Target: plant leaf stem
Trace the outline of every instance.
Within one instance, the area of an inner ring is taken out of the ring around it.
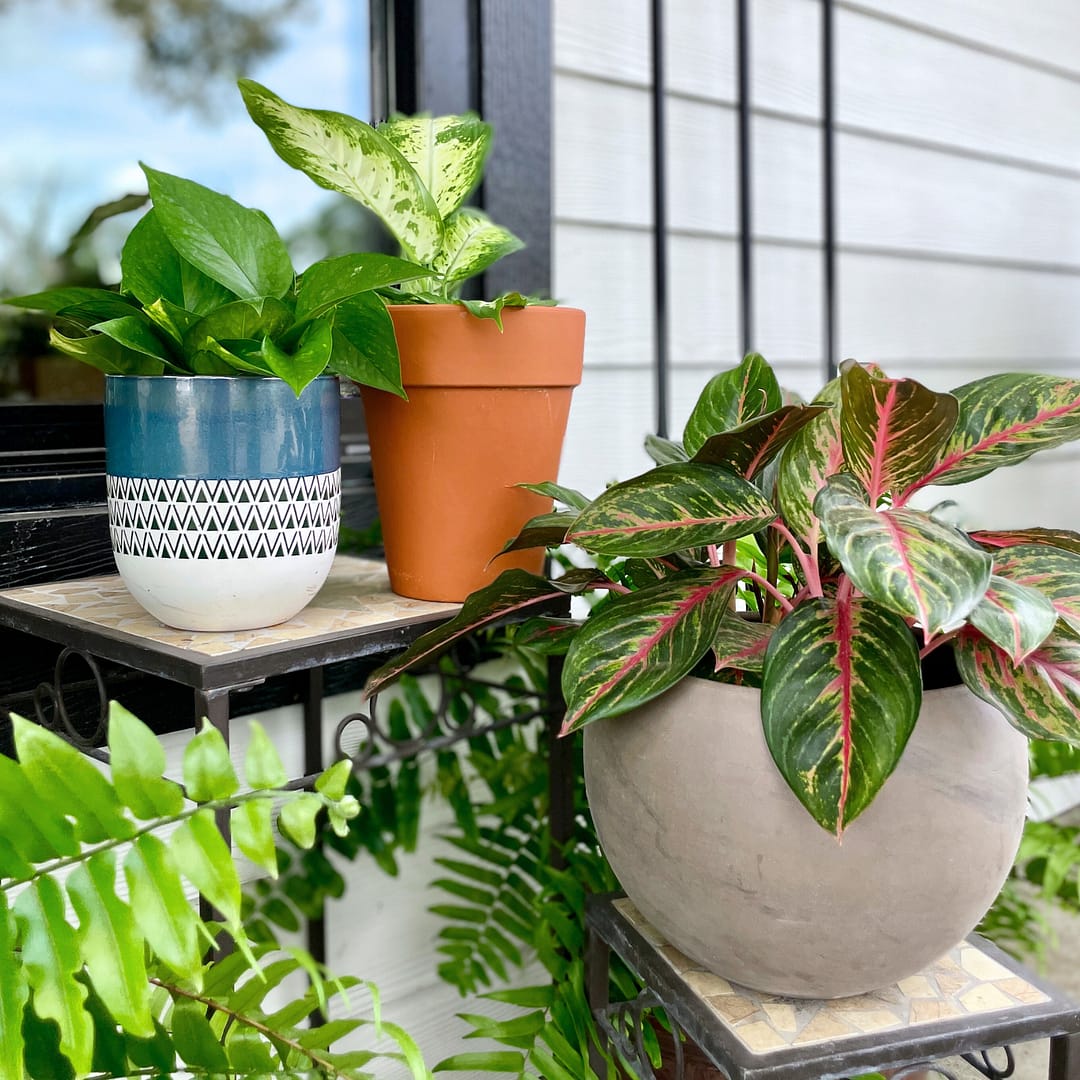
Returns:
[[[777,518],[771,523],[771,527],[777,531],[787,542],[791,548],[802,569],[806,583],[812,596],[823,597],[823,590],[816,561],[812,561],[807,554],[801,547],[794,536],[781,519]]]

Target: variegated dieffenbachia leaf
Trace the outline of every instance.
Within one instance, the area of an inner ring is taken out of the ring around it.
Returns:
[[[838,836],[868,806],[897,765],[918,717],[922,691],[918,652],[913,635],[901,618],[870,600],[849,598],[803,602],[776,627],[765,656],[761,705],[765,739],[782,776],[817,822]]]
[[[1036,589],[994,574],[984,597],[971,613],[970,622],[999,647],[1005,650],[1015,663],[1020,663],[1050,635],[1057,621],[1057,614],[1050,600]]]
[[[955,430],[936,462],[921,478],[910,485],[903,499],[927,484],[951,485],[972,481],[999,468],[1019,463],[1038,451],[1051,448],[1080,437],[1080,381],[1038,374],[1011,373],[995,375],[976,380],[952,391],[959,404],[959,415]]]
[[[432,662],[456,642],[500,620],[530,612],[538,614],[544,605],[551,605],[570,594],[610,585],[610,581],[597,571],[571,572],[558,582],[552,583],[544,578],[519,569],[512,569],[503,572],[494,582],[471,594],[455,617],[419,638],[402,654],[385,663],[370,676],[365,687],[365,696],[370,697],[406,670],[419,664]]]
[[[433,198],[440,214],[445,218],[462,205],[469,194],[480,182],[493,137],[493,128],[474,114],[436,116],[396,117],[377,126],[376,131],[397,149],[411,165]]]
[[[566,539],[592,552],[625,556],[654,557],[693,547],[720,543],[751,534],[776,518],[775,508],[752,483],[723,468],[689,462],[659,467],[608,489],[583,510]]]
[[[796,433],[829,407],[825,405],[791,405],[748,421],[733,429],[710,436],[692,458],[693,462],[723,466],[750,480],[775,458]]]
[[[858,481],[846,473],[830,478],[814,502],[829,548],[859,591],[896,613],[914,619],[928,638],[961,627],[984,595],[990,580],[992,561],[988,553],[970,543],[962,532],[931,517],[928,513],[908,509],[876,510],[866,504],[866,495]]]
[[[992,550],[1026,544],[1040,544],[1060,548],[1080,555],[1080,533],[1069,530],[1058,530],[1042,528],[1032,528],[1013,530],[981,530],[969,533],[971,539],[982,546]]]
[[[954,642],[956,662],[963,681],[973,693],[995,707],[1019,730],[1029,737],[1069,742],[1080,746],[1080,636],[1065,623],[1059,622],[1053,633],[1020,664],[1014,664],[1005,651],[975,630],[965,629]]]
[[[692,411],[684,429],[683,442],[687,455],[694,456],[710,436],[735,428],[754,418],[780,409],[784,405],[782,393],[775,375],[763,357],[753,353],[747,355],[738,366],[715,376],[707,383]]]
[[[813,548],[820,538],[820,525],[813,508],[814,499],[829,477],[843,471],[844,461],[840,424],[841,382],[835,379],[824,387],[814,400],[814,404],[833,406],[830,410],[814,419],[798,432],[781,452],[777,478],[777,498],[782,515],[790,528]]]
[[[738,613],[728,611],[722,620],[712,645],[715,656],[714,670],[719,671],[730,668],[741,671],[760,673],[763,667],[765,652],[774,630],[773,626],[741,617]]]
[[[275,152],[289,165],[305,173],[318,185],[344,194],[370,209],[386,224],[410,260],[429,266],[442,247],[442,217],[434,198],[405,156],[386,138],[358,119],[336,112],[307,109],[291,105],[256,82],[244,78],[238,83],[248,112],[267,137]]]
[[[525,244],[508,229],[495,223],[483,212],[470,206],[454,211],[444,223],[443,247],[433,262],[433,268],[440,279],[440,291],[449,297],[462,282],[478,274],[503,257],[523,248]]]
[[[1080,633],[1080,554],[1046,544],[1021,544],[994,553],[995,573],[1010,581],[1032,588],[1047,598],[1056,613]]]
[[[875,377],[853,360],[843,364],[841,379],[842,401],[840,424],[846,468],[858,478],[866,489],[872,506],[876,506],[883,495],[896,496],[921,477],[935,460],[956,426],[958,403],[952,395],[937,393],[912,380]]]
[[[561,679],[567,710],[561,734],[567,734],[598,718],[618,716],[647,702],[671,687],[690,671],[713,644],[736,581],[744,574],[740,569],[727,568],[684,571],[638,591],[614,597],[584,623],[568,650]]]

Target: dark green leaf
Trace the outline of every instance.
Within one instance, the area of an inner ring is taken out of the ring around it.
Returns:
[[[262,338],[259,356],[269,369],[287,383],[299,397],[306,386],[324,372],[330,360],[333,344],[333,333],[330,323],[324,320],[318,320],[309,324],[302,334],[299,343],[291,354],[287,353],[267,337]]]
[[[689,456],[681,443],[649,433],[645,439],[644,445],[647,455],[658,465],[673,464],[689,460]]]
[[[591,501],[579,491],[551,482],[543,482],[538,484],[520,483],[515,486],[546,498],[550,498],[562,503],[571,510],[584,510]]]
[[[405,397],[401,381],[400,364],[392,320],[381,298],[373,294],[360,294],[336,306],[331,319],[334,330],[330,370],[357,383]]]
[[[706,385],[692,411],[684,430],[683,443],[688,455],[692,456],[700,450],[710,436],[735,428],[754,418],[780,409],[783,404],[781,390],[772,369],[760,355],[751,353],[747,355],[737,367],[713,377]]]
[[[126,302],[120,294],[111,290],[96,288],[66,286],[32,294],[1,299],[1,304],[56,314],[63,309],[94,303],[122,304]],[[129,312],[135,309],[128,303]]]
[[[232,199],[193,182],[144,166],[157,220],[169,241],[183,259],[242,298],[281,297],[292,287],[294,274],[290,258],[283,242],[270,222],[261,212],[243,207]]]
[[[292,325],[293,315],[285,303],[273,297],[259,297],[254,299],[232,301],[214,309],[194,324],[184,337],[185,350],[190,353],[209,348],[210,342],[217,341],[250,339],[259,340],[266,336],[275,338]]]
[[[74,337],[65,336],[54,327],[49,332],[49,343],[58,350],[108,374],[153,375],[161,374],[164,369],[164,362],[127,348],[108,336],[97,334]]]
[[[346,255],[325,259],[310,266],[302,275],[297,287],[296,316],[298,320],[318,317],[344,301],[363,293],[430,274],[430,270],[402,259],[382,254],[366,253]]]
[[[847,599],[805,601],[776,628],[766,652],[761,704],[765,738],[775,762],[788,785],[822,827],[839,835],[871,802],[897,764],[915,724],[921,704],[921,676],[915,640],[903,620],[872,601]]]
[[[565,542],[567,533],[578,517],[577,511],[555,511],[537,516],[526,522],[517,536],[507,541],[499,554],[505,554],[509,552],[539,547],[556,547]]]
[[[91,330],[109,337],[133,352],[142,354],[156,360],[161,360],[167,367],[178,370],[172,359],[172,354],[169,348],[143,316],[128,315],[121,318],[111,319],[95,324]]]
[[[798,406],[785,406],[774,412],[749,420],[735,428],[710,436],[692,458],[695,463],[723,466],[731,471],[750,480],[769,463],[798,432],[821,413],[828,410],[828,405]]]
[[[204,1008],[196,1002],[180,1002],[173,1009],[171,1023],[174,1043],[177,1052],[185,1064],[208,1073],[229,1073],[229,1061],[225,1049],[220,1045],[218,1038],[206,1017]]]

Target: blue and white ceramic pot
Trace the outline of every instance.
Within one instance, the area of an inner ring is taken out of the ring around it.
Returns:
[[[105,411],[108,509],[112,547],[121,577],[136,601],[163,623],[180,629],[222,631],[261,628],[293,618],[313,598],[328,574],[336,551],[340,513],[339,394],[337,378],[321,377],[307,387],[298,400],[288,384],[275,378],[198,376],[194,377],[108,375],[106,382]]]

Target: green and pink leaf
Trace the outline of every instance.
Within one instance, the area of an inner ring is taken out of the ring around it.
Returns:
[[[761,705],[765,739],[782,776],[816,821],[838,837],[868,806],[897,765],[916,722],[921,704],[921,676],[915,639],[902,619],[872,601],[850,597],[804,602],[776,628],[766,652]]]
[[[745,573],[735,568],[687,570],[636,592],[613,597],[584,623],[570,646],[563,670],[562,685],[567,711],[561,734],[568,734],[597,719],[618,716],[658,696],[688,674],[714,643],[736,581]]]
[[[929,639],[962,626],[985,594],[990,581],[992,561],[987,552],[971,544],[960,530],[934,519],[926,512],[904,509],[878,511],[868,506],[860,483],[847,474],[831,477],[815,501],[815,511],[820,518],[829,548],[859,591],[901,616],[913,619]]]
[[[738,614],[729,611],[722,621],[712,645],[715,658],[714,671],[732,669],[747,672],[760,673],[763,668],[765,652],[775,628],[771,625],[743,618]]]
[[[499,555],[515,551],[541,547],[557,547],[565,542],[567,533],[579,516],[576,511],[553,511],[533,518],[526,522],[517,536],[507,541]]]
[[[664,555],[694,547],[716,545],[754,533],[776,518],[776,511],[759,489],[743,478],[716,466],[688,462],[657,467],[649,472],[609,488],[585,509],[567,534],[567,540],[595,553],[648,558]]]
[[[956,426],[959,405],[952,395],[933,392],[914,380],[875,377],[854,361],[846,361],[841,378],[842,406],[840,422],[844,456],[848,470],[858,477],[869,494],[871,506],[876,506],[884,495],[897,495],[922,476],[937,458]]]
[[[1054,632],[1020,664],[1014,663],[1006,652],[976,630],[966,628],[953,643],[957,665],[964,682],[973,693],[995,707],[1019,730],[1029,737],[1080,744],[1080,635],[1066,624],[1059,622]]]
[[[997,531],[987,530],[976,531],[969,534],[971,539],[982,546],[992,550],[1012,547],[1023,544],[1041,544],[1064,549],[1080,555],[1080,533],[1068,530],[1058,530],[1042,528]]]
[[[1006,651],[1014,663],[1020,663],[1044,642],[1054,629],[1058,616],[1050,600],[1038,590],[995,574],[991,576],[990,584],[985,595],[970,615],[970,622],[995,644]]]
[[[733,429],[709,437],[692,459],[696,463],[722,466],[750,480],[765,467],[801,429],[821,413],[830,409],[827,405],[788,405],[763,416],[752,419]]]
[[[1045,596],[1058,616],[1063,619],[1075,630],[1080,632],[1080,554],[1060,548],[1043,544],[1022,544],[995,552],[994,563],[995,573],[1008,580],[1027,587]]]
[[[735,428],[754,418],[780,409],[784,403],[782,393],[775,375],[762,356],[751,353],[736,367],[713,377],[706,385],[692,411],[684,429],[683,443],[686,453],[692,458],[711,436]]]

